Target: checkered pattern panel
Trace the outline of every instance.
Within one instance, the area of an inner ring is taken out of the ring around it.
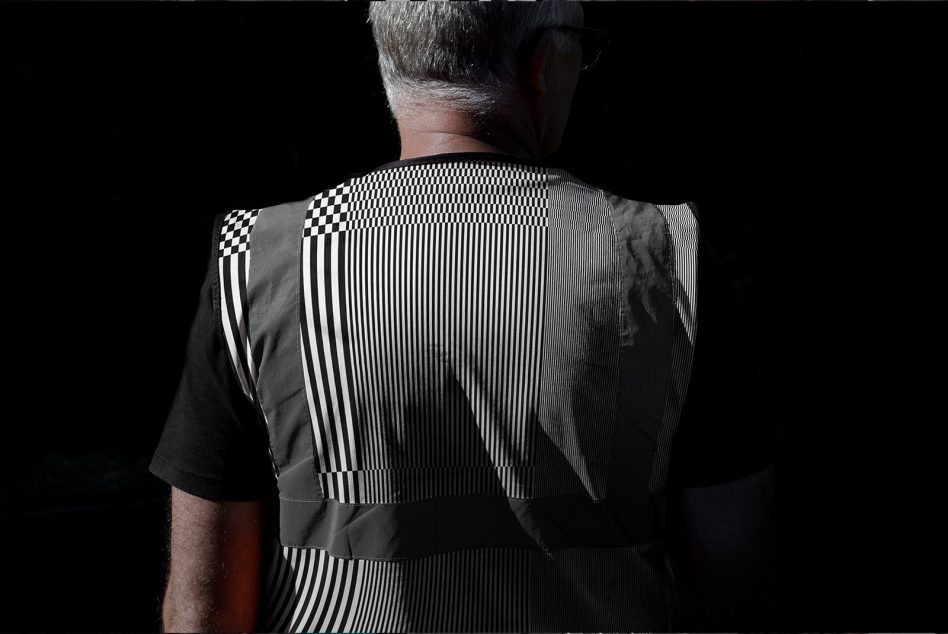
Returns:
[[[310,237],[344,231],[348,228],[349,206],[351,192],[349,184],[344,184],[317,196],[304,222],[303,237]]]
[[[348,232],[404,226],[441,225],[500,225],[543,228],[547,226],[545,173],[542,168],[490,162],[480,163],[417,165],[375,171],[345,182],[314,197],[304,220],[303,239]]]
[[[252,209],[248,210],[232,210],[225,215],[222,231],[220,246],[220,257],[226,257],[244,252],[248,249],[250,233],[258,215],[260,209]]]

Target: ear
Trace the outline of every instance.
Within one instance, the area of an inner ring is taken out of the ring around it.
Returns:
[[[525,84],[530,94],[538,96],[544,94],[547,90],[547,74],[550,58],[553,51],[553,41],[554,33],[548,29],[541,37],[530,53],[526,67]]]

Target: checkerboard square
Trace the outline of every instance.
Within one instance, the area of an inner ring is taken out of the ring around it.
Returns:
[[[250,209],[246,210],[233,210],[226,214],[222,226],[222,237],[220,243],[220,257],[229,257],[247,251],[249,247],[249,238],[260,209]]]

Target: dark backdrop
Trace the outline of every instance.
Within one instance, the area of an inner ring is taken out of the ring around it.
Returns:
[[[945,437],[937,407],[940,377],[939,248],[944,142],[944,4],[585,3],[587,24],[612,28],[615,42],[598,69],[581,80],[562,148],[546,161],[621,195],[656,202],[697,201],[706,233],[752,314],[760,394],[785,443],[780,469],[783,630],[918,631],[945,628],[946,554],[934,515],[946,484],[937,452]],[[2,482],[3,627],[12,630],[157,630],[164,557],[166,487],[145,470],[175,390],[207,254],[211,217],[227,209],[265,206],[309,196],[361,170],[398,158],[397,133],[386,111],[364,4],[48,4],[2,4],[7,153],[19,169],[7,171],[9,192],[4,220],[8,430]]]

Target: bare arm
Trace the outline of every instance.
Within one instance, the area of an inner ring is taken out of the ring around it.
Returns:
[[[683,584],[690,589],[695,601],[697,623],[684,625],[689,628],[723,630],[772,629],[778,626],[779,617],[776,548],[776,463],[741,480],[708,487],[669,490],[668,503],[671,551]]]
[[[239,502],[223,502],[204,499],[172,487],[171,506],[170,565],[162,612],[164,632],[250,632],[256,627],[261,579],[261,537],[262,505],[261,501]]]

